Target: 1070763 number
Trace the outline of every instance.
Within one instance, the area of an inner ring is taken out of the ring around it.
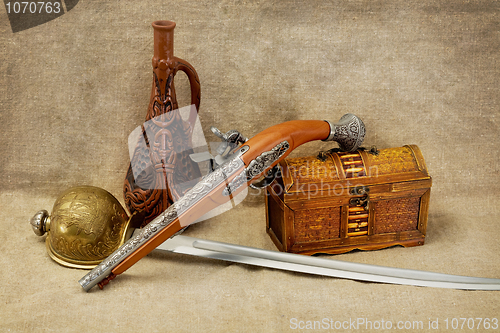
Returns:
[[[57,14],[61,12],[61,2],[37,2],[31,1],[29,2],[7,2],[6,7],[8,14],[12,13],[19,14],[19,13],[26,14],[30,13],[33,14],[38,14],[45,13],[49,14],[53,13]]]
[[[496,318],[450,318],[452,319],[446,318],[444,321],[447,329],[461,329],[459,330],[467,329],[479,329],[490,330],[488,329],[496,330],[499,328],[498,319]]]

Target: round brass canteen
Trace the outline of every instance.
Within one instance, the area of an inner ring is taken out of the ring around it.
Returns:
[[[39,211],[31,220],[31,225],[35,233],[40,236],[47,232],[46,244],[49,255],[58,263],[65,266],[78,268],[91,269],[111,254],[129,238],[132,230],[129,226],[130,221],[126,212],[117,199],[108,192],[100,188],[89,186],[81,186],[68,189],[59,196],[54,205],[50,216],[46,210]]]

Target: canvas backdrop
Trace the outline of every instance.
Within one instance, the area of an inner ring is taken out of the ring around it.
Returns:
[[[439,331],[454,318],[500,318],[500,293],[450,290],[367,283],[272,270],[172,254],[150,254],[102,291],[83,292],[77,281],[87,272],[60,266],[48,258],[43,238],[35,237],[27,221],[39,209],[50,210],[59,192],[76,185],[94,185],[107,189],[123,203],[122,185],[129,162],[127,140],[129,133],[144,121],[149,100],[152,76],[153,32],[151,21],[175,20],[175,55],[192,63],[199,75],[202,93],[199,116],[208,141],[216,141],[209,129],[213,125],[224,131],[236,128],[249,137],[274,124],[297,119],[327,119],[336,122],[345,112],[361,116],[367,127],[365,146],[375,145],[380,149],[412,144],[420,146],[433,181],[425,246],[410,248],[397,247],[371,252],[360,251],[326,258],[474,276],[500,277],[499,116],[499,4],[495,1],[106,1],[81,0],[72,10],[50,22],[13,34],[4,8],[0,9],[0,232],[0,331],[221,332],[293,332],[293,322],[329,319],[404,322],[421,321],[427,329],[430,321],[439,320]],[[228,212],[187,229],[186,235],[273,250],[277,250],[265,231],[264,196],[252,192],[242,204]],[[180,73],[175,80],[180,106],[190,103],[188,78]],[[310,155],[337,145],[323,142],[306,144],[291,156]]]

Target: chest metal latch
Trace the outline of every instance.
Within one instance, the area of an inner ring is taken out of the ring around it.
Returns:
[[[349,202],[351,206],[359,206],[364,208],[364,210],[368,210],[369,202],[369,188],[365,186],[356,186],[350,189],[350,194],[354,196],[360,196],[362,197],[357,197],[351,198]]]

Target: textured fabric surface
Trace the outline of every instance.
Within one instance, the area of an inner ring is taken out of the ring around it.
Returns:
[[[0,10],[0,175],[0,331],[243,332],[293,331],[293,323],[327,319],[346,321],[362,318],[371,321],[422,321],[425,329],[431,321],[439,320],[439,330],[445,330],[445,318],[500,318],[500,292],[462,291],[367,283],[285,272],[171,254],[150,254],[102,291],[83,292],[77,281],[87,272],[61,267],[48,257],[43,239],[33,235],[27,221],[39,208],[50,210],[58,194],[69,187],[83,184],[106,188],[123,203],[122,186],[128,164],[127,136],[144,118],[149,100],[152,74],[153,20],[175,20],[175,55],[190,62],[199,74],[202,92],[200,119],[206,134],[213,125],[222,130],[238,129],[250,137],[271,125],[293,119],[328,119],[336,122],[346,112],[358,114],[368,127],[365,145],[386,148],[416,143],[421,149],[433,180],[426,245],[413,248],[396,247],[372,252],[356,252],[332,257],[341,260],[466,275],[500,278],[499,123],[499,6],[497,1],[219,1],[81,1],[68,13],[43,25],[13,34],[5,11]],[[254,192],[241,205],[226,213],[189,228],[186,235],[276,250],[265,231],[264,199]],[[181,75],[175,81],[180,106],[190,101],[187,77]],[[298,149],[292,156],[306,156],[333,145],[313,142]]]

